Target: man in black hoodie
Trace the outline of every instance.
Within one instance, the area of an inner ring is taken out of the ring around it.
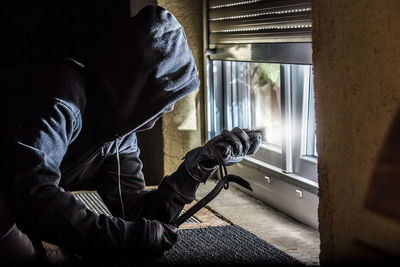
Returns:
[[[37,248],[33,243],[41,240],[58,245],[70,251],[87,257],[105,255],[132,257],[160,255],[177,241],[177,229],[170,224],[179,214],[184,205],[193,201],[200,182],[204,182],[215,170],[219,159],[228,165],[238,162],[246,155],[255,153],[259,146],[261,138],[260,134],[249,134],[238,128],[224,132],[202,146],[188,152],[183,162],[174,173],[164,178],[156,190],[146,190],[135,132],[151,128],[159,117],[173,109],[174,103],[199,87],[197,70],[182,27],[170,13],[161,7],[149,6],[130,19],[93,49],[90,59],[85,66],[71,58],[41,66],[27,66],[1,73],[3,91],[2,121],[3,129],[1,143],[7,154],[2,161],[2,175],[0,191],[0,262],[30,263],[36,258]],[[113,216],[97,215],[89,210],[68,191],[79,189],[88,184],[97,191],[111,212]]]

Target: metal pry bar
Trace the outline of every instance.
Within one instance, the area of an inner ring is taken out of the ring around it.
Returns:
[[[230,174],[227,173],[226,165],[225,165],[221,154],[222,152],[215,147],[214,148],[217,156],[221,179],[213,189],[204,197],[198,202],[190,208],[184,213],[173,221],[172,224],[178,227],[184,222],[192,216],[203,207],[216,197],[223,188],[228,189],[229,187],[229,182],[233,182],[251,191],[253,191],[249,183],[241,177],[236,175]],[[245,131],[248,132],[259,133],[263,133],[263,130],[250,130],[246,129]]]
[[[225,184],[228,184],[229,182],[233,182],[238,184],[243,187],[251,191],[252,191],[252,189],[249,183],[245,180],[239,176],[231,174],[227,174],[229,175],[224,176],[210,192],[198,202],[190,208],[173,222],[171,223],[175,226],[178,227],[184,222],[192,216],[198,211],[206,205],[218,195],[220,191],[224,188]]]

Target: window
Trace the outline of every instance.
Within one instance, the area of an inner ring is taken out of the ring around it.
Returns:
[[[206,101],[207,134],[209,139],[219,134],[222,130],[237,127],[263,130],[263,138],[261,147],[255,155],[245,157],[243,161],[228,168],[230,172],[240,175],[249,182],[254,190],[246,192],[302,222],[316,229],[318,225],[318,212],[317,153],[316,148],[314,94],[312,63],[311,34],[311,9],[310,0],[254,0],[250,1],[232,0],[204,0],[204,35],[205,59]]]
[[[260,129],[264,130],[263,144],[278,148],[282,147],[280,138],[281,132],[280,70],[280,64],[254,63],[231,61],[215,61],[213,64],[213,71],[214,79],[217,83],[214,84],[214,90],[222,92],[220,96],[221,99],[215,98],[216,101],[222,101],[221,105],[222,109],[220,113],[223,117],[223,127],[230,129],[236,126],[243,128]],[[211,137],[219,133],[211,129]]]
[[[261,148],[253,157],[278,167],[288,173],[296,173],[306,178],[316,181],[315,117],[312,70],[310,65],[303,65],[215,60],[209,63],[212,68],[212,86],[208,89],[209,139],[219,134],[223,128],[230,130],[235,127],[251,129],[262,129],[264,133]]]

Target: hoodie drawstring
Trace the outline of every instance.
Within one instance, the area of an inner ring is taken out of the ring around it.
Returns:
[[[125,219],[124,205],[122,195],[121,185],[120,168],[119,148],[119,145],[120,137],[116,136],[115,142],[116,146],[116,150],[117,166],[117,171],[118,187],[119,197],[121,205],[122,218]]]

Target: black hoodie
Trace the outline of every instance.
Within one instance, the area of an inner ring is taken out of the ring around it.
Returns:
[[[90,80],[100,83],[101,91],[97,90],[97,86],[89,86],[88,94],[97,102],[88,102],[92,117],[101,118],[100,124],[102,135],[114,139],[115,133],[121,136],[130,131],[134,131],[147,121],[157,116],[164,107],[175,102],[186,95],[199,86],[196,67],[184,33],[183,27],[179,24],[171,13],[164,11],[159,7],[149,7],[144,9],[134,17],[130,19],[95,48],[87,65]],[[104,121],[109,121],[108,125],[104,128]]]
[[[124,23],[94,48],[89,62],[84,66],[70,59],[43,66],[29,66],[1,73],[2,96],[7,100],[2,106],[2,144],[7,154],[2,163],[1,196],[11,219],[16,222],[19,228],[32,237],[52,243],[82,254],[116,253],[129,254],[140,248],[147,237],[145,218],[169,222],[178,214],[183,205],[192,201],[198,184],[191,180],[183,164],[172,175],[165,177],[157,190],[146,191],[135,131],[162,114],[164,109],[198,88],[199,84],[196,67],[182,27],[171,13],[160,7],[150,5]],[[96,189],[114,216],[98,215],[90,211],[68,191],[89,183]],[[118,192],[118,175],[122,186],[123,211]],[[125,213],[125,219],[120,218]]]

